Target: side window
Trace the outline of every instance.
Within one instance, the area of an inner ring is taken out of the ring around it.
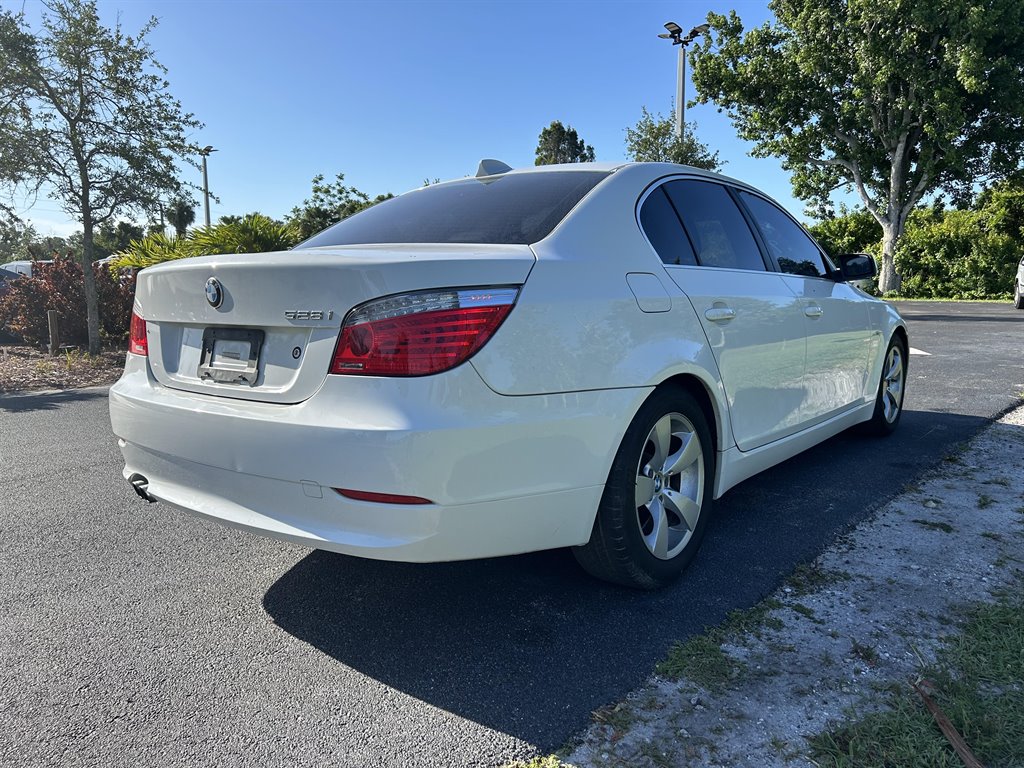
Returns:
[[[700,181],[681,180],[670,182],[664,185],[668,195],[681,218],[695,250],[698,262],[701,266],[764,271],[766,268],[755,240],[745,219],[726,189],[718,184]]]
[[[663,188],[658,188],[652,192],[642,206],[640,213],[640,225],[664,263],[668,265],[697,265],[696,259],[691,245],[675,211],[665,194]]]
[[[749,209],[764,239],[769,251],[776,260],[783,272],[812,277],[826,277],[829,273],[819,249],[799,226],[775,205],[761,198],[740,190],[740,196]]]

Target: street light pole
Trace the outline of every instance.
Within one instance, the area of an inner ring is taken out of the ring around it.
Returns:
[[[679,46],[678,55],[677,82],[676,121],[675,129],[676,137],[681,139],[683,135],[685,123],[685,85],[686,63],[686,46],[684,44]]]
[[[678,57],[677,79],[676,116],[675,132],[678,139],[682,139],[685,125],[685,64],[686,46],[699,36],[711,29],[707,23],[694,27],[684,38],[681,27],[674,22],[668,22],[664,25],[668,32],[657,35],[660,39],[671,39],[673,46],[680,45]]]
[[[205,225],[208,229],[211,224],[210,215],[209,196],[209,192],[207,172],[207,158],[211,152],[218,151],[209,145],[199,151],[202,158],[202,169],[204,197],[204,209]]]

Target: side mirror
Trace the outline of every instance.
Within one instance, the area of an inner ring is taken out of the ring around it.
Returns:
[[[873,278],[877,273],[875,261],[871,255],[861,253],[859,254],[844,254],[838,255],[839,269],[843,281],[852,281],[867,280]]]

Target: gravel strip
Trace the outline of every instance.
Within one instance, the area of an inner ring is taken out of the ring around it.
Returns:
[[[984,430],[963,453],[948,457],[942,465],[827,550],[813,565],[814,588],[793,581],[772,595],[777,602],[757,632],[735,635],[721,647],[732,666],[724,685],[704,687],[686,679],[672,681],[656,676],[618,705],[601,712],[565,761],[580,768],[680,766],[810,766],[805,739],[855,712],[861,714],[881,706],[891,685],[907,687],[923,664],[932,662],[942,637],[955,631],[966,605],[986,600],[1024,575],[1024,407],[1019,407]],[[852,482],[841,472],[835,482]]]

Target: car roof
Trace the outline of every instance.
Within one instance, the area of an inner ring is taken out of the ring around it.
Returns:
[[[704,177],[744,188],[764,195],[761,191],[745,182],[719,173],[692,166],[665,162],[644,162],[625,161],[621,162],[601,162],[554,164],[515,168],[500,174],[476,178],[494,178],[505,175],[559,172],[602,172],[612,174],[628,169],[633,173],[648,174],[652,181],[663,176],[678,174]]]

